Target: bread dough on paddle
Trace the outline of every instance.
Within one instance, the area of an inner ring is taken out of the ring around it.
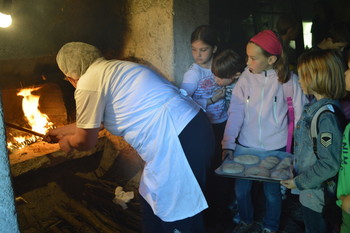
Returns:
[[[240,164],[236,163],[225,163],[227,164],[223,164],[222,167],[223,172],[234,174],[237,174],[243,172],[244,168],[244,166]]]
[[[268,156],[266,157],[261,161],[260,166],[268,169],[271,169],[277,165],[280,161],[280,159],[278,157],[274,156]]]
[[[242,164],[249,165],[257,164],[260,160],[258,156],[252,155],[236,155],[238,156],[234,156],[234,161]]]
[[[276,166],[276,170],[285,169],[289,169],[291,167],[292,163],[292,159],[291,157],[287,157],[285,158]]]
[[[290,179],[291,177],[291,172],[287,169],[278,169],[280,170],[276,170],[271,173],[271,178],[279,179],[283,180]]]
[[[269,177],[270,173],[269,170],[263,167],[258,166],[256,167],[251,167],[247,169],[246,168],[245,175],[246,176],[256,176],[265,177]]]

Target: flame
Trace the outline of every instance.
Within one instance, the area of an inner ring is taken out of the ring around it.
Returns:
[[[17,94],[17,96],[23,96],[22,104],[22,108],[27,121],[32,128],[32,130],[37,132],[40,133],[45,134],[49,128],[53,126],[53,123],[49,121],[49,119],[47,115],[42,113],[39,109],[39,102],[40,96],[32,94],[32,91],[35,91],[41,88],[39,87],[35,88],[29,88],[21,89]]]
[[[22,108],[26,119],[33,131],[43,134],[45,134],[49,129],[54,127],[53,123],[49,121],[49,117],[45,114],[41,113],[39,109],[39,102],[40,96],[31,94],[32,92],[37,90],[42,87],[35,88],[25,88],[20,90],[17,94],[17,96],[23,96],[22,103]],[[7,143],[7,148],[11,151],[15,149],[21,149],[28,145],[29,145],[41,139],[40,137],[33,135],[24,137],[22,136],[13,137],[13,141]]]

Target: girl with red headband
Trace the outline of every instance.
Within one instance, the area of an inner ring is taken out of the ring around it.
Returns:
[[[287,83],[290,79],[293,87],[293,105],[295,113],[295,119],[298,120],[302,112],[303,107],[307,100],[300,87],[297,76],[289,71],[283,52],[281,41],[277,35],[271,30],[265,30],[252,37],[246,46],[247,62],[247,66],[234,87],[228,112],[229,116],[226,126],[222,143],[223,151],[223,158],[229,156],[232,160],[234,155],[239,153],[243,150],[247,151],[251,150],[272,151],[285,151],[287,143],[288,127],[287,123],[288,119],[288,107],[284,92],[283,84]],[[233,231],[238,233],[251,232],[259,226],[254,223],[254,210],[251,198],[251,192],[253,181],[244,179],[235,179],[235,192],[238,205],[241,222]],[[263,182],[264,193],[266,202],[265,211],[265,215],[263,219],[263,232],[278,232],[282,203],[280,184],[269,182]]]

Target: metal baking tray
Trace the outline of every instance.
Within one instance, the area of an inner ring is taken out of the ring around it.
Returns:
[[[258,163],[248,165],[237,162],[227,157],[223,162],[215,171],[216,174],[224,177],[240,179],[256,180],[259,181],[275,182],[279,183],[282,180],[293,178],[293,155],[289,153],[281,151],[275,151],[259,150],[255,149],[247,148],[241,146],[236,148],[235,152],[234,157],[245,155],[256,155],[259,159]],[[245,172],[248,169],[252,167],[259,167],[262,160],[269,156],[274,156],[280,159],[280,162],[270,169],[268,169],[270,174],[275,171],[278,164],[285,158],[290,158],[291,160],[290,166],[284,169],[288,173],[288,177],[283,177],[275,178],[263,176],[250,175],[246,175]],[[244,170],[239,173],[231,173],[223,171],[223,166],[229,163],[238,163],[244,166]]]

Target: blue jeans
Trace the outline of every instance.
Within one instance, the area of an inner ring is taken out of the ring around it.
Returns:
[[[280,218],[282,205],[282,201],[280,189],[280,184],[271,182],[263,182],[263,185],[266,205],[265,208],[265,214],[263,220],[264,228],[267,228],[272,231],[277,231],[279,227]],[[242,221],[248,224],[253,223],[254,219],[254,210],[253,203],[251,197],[251,192],[253,181],[251,180],[239,179],[235,179],[235,191],[239,212]]]

